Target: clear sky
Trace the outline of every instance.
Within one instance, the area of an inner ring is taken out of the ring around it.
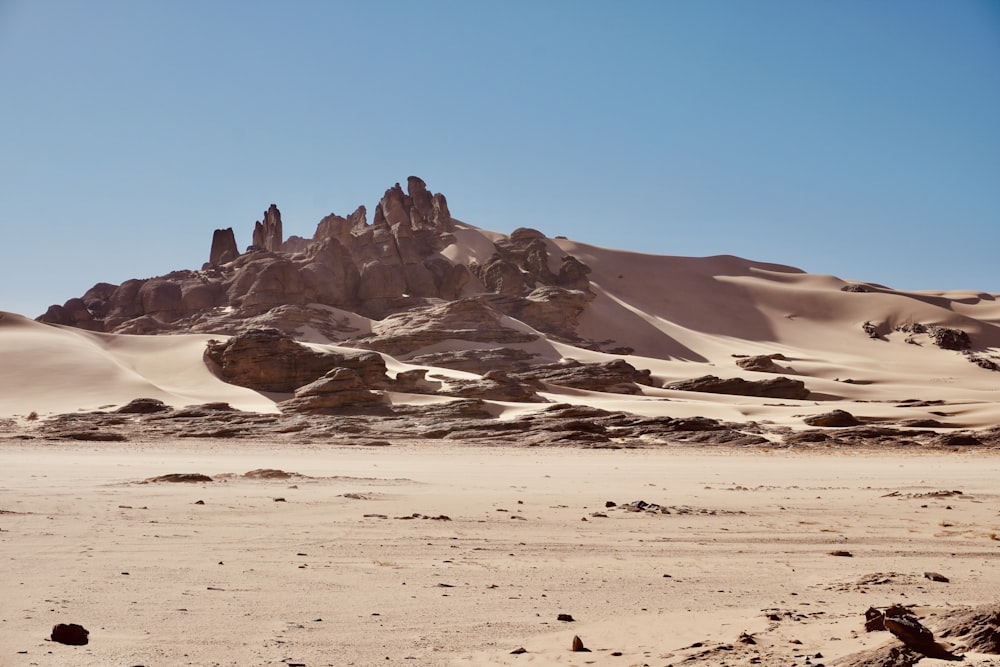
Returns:
[[[414,173],[448,197],[454,217],[505,234],[522,225],[596,245],[667,255],[733,255],[907,289],[1000,289],[1000,0],[545,0],[363,1],[0,0],[0,234],[0,308],[33,316],[100,283],[200,267],[207,260],[213,229],[233,226],[241,249],[269,203],[280,206],[286,233],[311,236],[323,215],[374,207],[384,189]]]

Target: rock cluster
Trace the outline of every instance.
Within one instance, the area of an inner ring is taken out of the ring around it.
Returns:
[[[495,243],[495,255],[484,264],[454,260],[441,252],[455,243],[454,224],[445,195],[431,193],[421,178],[409,176],[405,191],[398,183],[384,192],[370,225],[363,205],[346,217],[330,214],[320,221],[312,238],[284,238],[282,217],[274,203],[254,225],[252,244],[240,254],[231,228],[214,231],[208,262],[199,270],[182,270],[154,278],[130,280],[118,285],[99,283],[82,296],[51,307],[37,320],[98,331],[135,334],[193,331],[233,334],[248,329],[274,325],[290,333],[312,328],[337,341],[351,337],[338,320],[346,312],[377,319],[416,308],[436,306],[470,297],[478,298],[481,308],[514,317],[543,332],[574,340],[577,320],[591,298],[588,267],[571,255],[550,256],[557,247],[537,231],[521,229]],[[557,272],[549,268],[550,261],[560,264]]]

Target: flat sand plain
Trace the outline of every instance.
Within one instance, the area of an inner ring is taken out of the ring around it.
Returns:
[[[0,665],[530,665],[833,665],[841,657],[895,640],[886,633],[865,633],[862,614],[869,606],[912,605],[928,624],[958,608],[1000,601],[1000,456],[909,452],[746,452],[665,448],[617,451],[470,447],[416,441],[372,448],[223,441],[128,443],[7,442],[0,450]],[[74,648],[46,640],[55,623],[78,623],[90,630],[90,644]],[[202,473],[214,480],[200,483],[142,482],[171,473]],[[630,512],[622,506],[637,500],[659,504],[670,513]],[[998,665],[1000,657],[969,653],[964,664]],[[290,477],[246,477],[259,468],[298,474]],[[591,652],[569,651],[575,635]],[[948,583],[927,580],[925,571],[946,575]]]

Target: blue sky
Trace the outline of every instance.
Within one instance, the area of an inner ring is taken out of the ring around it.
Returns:
[[[675,0],[600,2],[590,0],[245,2],[0,0],[0,227],[6,250],[0,266],[0,309],[35,316],[102,281],[115,283],[200,266],[207,259],[213,229],[232,226],[242,248],[270,202],[280,206],[287,234],[311,235],[322,216],[375,205],[384,189],[414,173],[448,196],[453,216],[505,234],[522,225],[592,244],[666,255],[733,255],[907,289],[972,289],[1000,293],[1000,2],[993,0]]]

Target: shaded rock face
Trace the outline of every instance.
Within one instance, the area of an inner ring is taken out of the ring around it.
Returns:
[[[230,262],[237,258],[239,253],[232,227],[224,229],[218,229],[214,231],[210,254],[209,265],[216,266]]]
[[[207,365],[219,377],[227,382],[259,391],[291,392],[320,378],[334,369],[350,369],[362,382],[372,386],[384,385],[387,380],[385,362],[378,353],[360,351],[353,355],[317,351],[298,343],[291,337],[273,329],[258,329],[244,332],[224,342],[210,341],[204,354]]]
[[[502,320],[502,314],[485,301],[472,298],[412,309],[391,315],[373,324],[371,336],[354,340],[351,344],[395,355],[406,354],[446,339],[458,339],[467,341],[493,343],[517,343],[530,342],[537,339],[537,335],[506,326]]]
[[[759,381],[748,381],[742,378],[721,379],[715,376],[708,375],[688,380],[673,383],[666,385],[667,389],[748,396],[802,400],[808,397],[809,392],[802,381],[782,377]]]
[[[496,297],[494,309],[522,320],[535,329],[574,340],[578,318],[591,299],[588,267],[572,256],[560,254],[557,247],[536,230],[520,229],[495,243],[495,258],[481,266],[473,260],[467,265],[441,253],[456,242],[455,225],[445,196],[430,192],[423,180],[411,175],[404,188],[398,183],[384,192],[368,223],[368,210],[362,205],[347,217],[331,214],[321,219],[312,238],[284,238],[281,212],[273,203],[254,226],[251,246],[240,255],[232,228],[214,231],[209,260],[200,271],[179,271],[149,279],[127,281],[121,285],[97,284],[83,297],[52,306],[38,321],[114,333],[151,334],[185,331],[235,333],[260,326],[251,321],[279,308],[311,309],[308,326],[324,332],[331,329],[314,307],[323,306],[345,310],[375,319],[444,301],[454,301],[471,296]]]
[[[282,249],[283,237],[283,232],[280,212],[275,204],[271,204],[267,211],[265,211],[263,221],[256,221],[252,238],[253,247],[257,249],[272,251],[278,251]]]

